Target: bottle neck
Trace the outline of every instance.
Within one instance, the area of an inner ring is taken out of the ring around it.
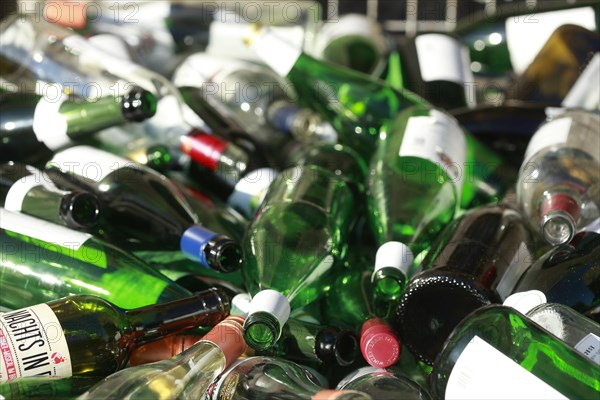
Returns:
[[[223,235],[220,235],[206,228],[199,224],[196,224],[185,230],[180,241],[180,248],[187,258],[194,260],[206,267],[221,272],[233,272],[240,268],[242,263],[241,248],[237,242]]]
[[[546,193],[543,197],[541,204],[540,214],[541,224],[541,232],[544,239],[553,246],[560,245],[568,242],[573,238],[580,215],[580,204],[575,197],[571,194],[557,192],[553,193]]]
[[[130,331],[134,341],[138,345],[172,334],[187,330],[197,326],[215,325],[229,313],[230,301],[225,292],[219,289],[212,289],[197,293],[193,296],[163,304],[158,304],[140,308],[123,311],[129,322]]]

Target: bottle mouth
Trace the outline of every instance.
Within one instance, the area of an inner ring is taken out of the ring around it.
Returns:
[[[561,245],[570,242],[575,233],[575,222],[571,215],[568,212],[557,210],[544,215],[541,224],[541,232],[544,240],[553,246]]]
[[[281,327],[276,317],[266,312],[257,312],[248,316],[244,324],[244,339],[247,344],[255,350],[260,351],[267,350],[274,346],[281,334]]]
[[[121,109],[124,116],[129,122],[141,122],[154,116],[157,110],[157,99],[152,93],[148,91],[136,86],[123,97],[121,103]]]
[[[209,241],[204,250],[207,263],[213,268],[221,272],[228,273],[234,272],[240,268],[242,264],[242,250],[240,245],[234,240],[222,235],[219,235]]]
[[[318,346],[315,350],[317,355],[320,360],[327,364],[335,363],[340,366],[347,366],[353,364],[359,353],[359,342],[355,333],[348,330],[343,330],[337,327],[332,326],[324,329],[319,332],[317,339]]]
[[[85,192],[73,192],[63,198],[60,206],[60,210],[63,220],[69,227],[77,229],[88,228],[96,224],[98,221],[100,213],[100,204],[98,200],[93,194]]]
[[[391,267],[378,270],[373,273],[371,281],[374,285],[374,291],[376,296],[380,299],[387,301],[397,300],[400,296],[404,286],[405,277],[398,269]]]

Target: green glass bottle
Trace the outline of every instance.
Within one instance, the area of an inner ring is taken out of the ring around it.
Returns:
[[[458,209],[464,177],[462,167],[465,163],[466,151],[465,137],[458,123],[450,116],[440,111],[426,107],[415,107],[406,110],[382,129],[382,133],[377,150],[371,162],[371,172],[368,179],[368,202],[370,223],[380,250],[374,280],[379,294],[393,298],[397,298],[407,277],[411,272],[413,253],[417,254],[427,248],[447,223],[451,221]],[[396,241],[412,246],[393,250],[389,243]],[[393,279],[395,268],[397,276],[395,285]]]
[[[242,325],[244,318],[239,316],[230,316],[217,325],[199,341],[181,354],[169,359],[149,364],[128,368],[113,374],[104,379],[78,398],[79,400],[109,398],[166,399],[197,399],[202,398],[206,390],[215,378],[219,375],[243,353],[247,347],[242,337]]]
[[[0,206],[10,211],[20,212],[56,223],[65,225],[75,229],[84,229],[93,225],[97,222],[100,212],[100,204],[96,196],[90,193],[77,191],[65,191],[58,189],[47,175],[31,166],[23,164],[10,162],[11,163],[0,164]]]
[[[192,293],[176,284],[141,261],[116,247],[85,233],[80,232],[23,214],[11,212],[0,207],[0,235],[2,255],[0,262],[0,283],[2,294],[0,298],[0,305],[12,309],[18,309],[76,294],[91,294],[99,296],[122,308],[132,308],[170,301],[188,296]]]
[[[575,350],[514,309],[496,305],[492,305],[479,309],[468,316],[454,331],[445,344],[443,350],[436,359],[431,377],[433,393],[436,398],[459,399],[512,398],[527,399],[551,398],[556,399],[595,399],[600,391],[600,368]]]
[[[26,161],[30,154],[47,148],[53,151],[66,146],[77,140],[90,135],[102,129],[131,122],[140,122],[153,116],[156,112],[157,100],[153,94],[136,86],[119,99],[112,96],[99,97],[96,101],[74,100],[61,92],[62,88],[56,84],[56,95],[41,96],[25,93],[3,93],[0,102],[1,111],[0,116],[0,159],[4,161]]]
[[[167,303],[126,310],[96,296],[90,295],[76,295],[5,313],[0,316],[0,336],[4,338],[3,356],[0,360],[0,381],[8,381],[27,376],[106,376],[125,367],[133,347],[202,325],[215,325],[228,315],[230,306],[229,299],[223,291],[213,289]]]
[[[74,399],[98,382],[102,378],[96,377],[70,377],[66,378],[46,377],[36,377],[21,378],[17,380],[3,383],[0,383],[0,398],[15,400],[29,400],[33,399],[46,400],[50,398],[58,400],[67,400]]]
[[[420,97],[406,90],[398,91],[385,82],[352,70],[315,59],[278,37],[267,28],[254,26],[251,36],[247,37],[247,43],[252,46],[260,58],[280,76],[287,77],[297,90],[300,104],[313,108],[332,124],[338,135],[339,142],[351,147],[368,160],[375,145],[381,124],[408,106],[426,103]]]
[[[346,240],[356,215],[355,210],[360,192],[352,182],[356,181],[356,176],[364,176],[366,167],[357,154],[350,149],[337,145],[337,153],[330,155],[339,159],[339,165],[354,165],[354,172],[350,167],[345,171],[331,170],[312,164],[308,164],[285,170],[274,180],[255,218],[248,229],[243,243],[245,264],[243,272],[248,290],[253,296],[251,310],[246,321],[244,334],[247,344],[256,349],[264,349],[272,347],[281,335],[281,330],[289,316],[290,307],[294,309],[311,303],[326,291],[333,276],[336,262],[345,254]]]

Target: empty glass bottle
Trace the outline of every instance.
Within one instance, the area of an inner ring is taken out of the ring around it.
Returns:
[[[600,116],[589,112],[573,110],[558,115],[540,126],[530,141],[521,167],[517,184],[517,193],[519,202],[534,229],[540,233],[544,240],[552,245],[557,245],[569,242],[577,230],[600,216]]]
[[[373,399],[384,400],[404,399],[409,400],[430,400],[431,398],[426,389],[425,389],[404,375],[386,370],[373,367],[364,367],[346,376],[337,384],[336,388],[342,390],[356,390],[370,395]]]
[[[183,288],[137,258],[112,245],[90,235],[23,214],[11,212],[0,207],[0,236],[2,256],[0,260],[0,285],[2,289],[0,305],[12,309],[18,309],[76,294],[90,294],[99,296],[122,308],[133,308],[170,301],[189,296],[191,292]]]
[[[443,351],[437,356],[431,378],[431,385],[435,398],[461,399],[510,398],[530,399],[551,398],[557,399],[578,398],[595,398],[600,390],[600,368],[591,361],[514,309],[497,305],[490,305],[474,312],[462,321],[445,343]]]
[[[100,212],[100,204],[97,198],[92,193],[77,191],[65,191],[58,189],[47,175],[31,166],[23,164],[10,162],[11,163],[0,164],[0,205],[9,211],[22,212],[52,222],[65,225],[75,229],[84,229],[93,225],[97,222]]]
[[[125,369],[109,376],[80,396],[79,400],[103,398],[118,398],[196,399],[201,398],[212,381],[219,375],[245,351],[246,347],[242,335],[243,316],[230,316],[218,324],[201,340],[182,353],[170,359],[153,363]]]
[[[163,176],[148,168],[97,149],[86,146],[76,146],[56,154],[47,165],[46,171],[58,186],[92,192],[102,201],[104,214],[91,232],[112,243],[117,243],[125,249],[131,251],[174,252],[181,251],[189,258],[204,266],[223,272],[230,272],[239,268],[241,263],[241,250],[234,240],[211,231],[200,225],[196,215],[183,195],[175,185]]]
[[[43,375],[65,377],[72,376],[106,376],[126,366],[129,355],[134,346],[201,325],[213,325],[227,316],[229,309],[229,300],[223,291],[212,289],[173,302],[127,310],[118,307],[96,296],[88,295],[76,295],[5,313],[0,316],[0,332],[7,341],[5,353],[10,352],[13,356],[0,359],[1,372],[0,381],[7,381],[26,376]]]

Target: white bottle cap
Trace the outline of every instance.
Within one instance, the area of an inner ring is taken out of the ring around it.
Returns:
[[[257,293],[251,300],[248,315],[251,315],[258,312],[266,312],[272,314],[279,322],[281,327],[283,327],[289,318],[291,310],[288,299],[283,295],[277,291],[269,289],[265,289]]]
[[[232,298],[231,303],[230,315],[238,315],[246,317],[248,314],[250,309],[250,305],[252,298],[249,293],[240,293]]]
[[[412,252],[408,246],[400,242],[394,241],[389,241],[380,246],[376,253],[375,266],[375,272],[383,268],[390,267],[398,269],[407,275],[413,263],[414,257]]]
[[[233,208],[239,211],[248,218],[253,218],[256,211],[262,202],[271,183],[279,173],[273,169],[267,168],[262,168],[250,172],[245,176],[236,184],[233,192],[228,198],[227,203]]]
[[[546,297],[544,293],[538,290],[531,290],[529,291],[516,293],[509,296],[505,299],[503,305],[513,308],[525,315],[531,310],[536,307],[547,302]]]

